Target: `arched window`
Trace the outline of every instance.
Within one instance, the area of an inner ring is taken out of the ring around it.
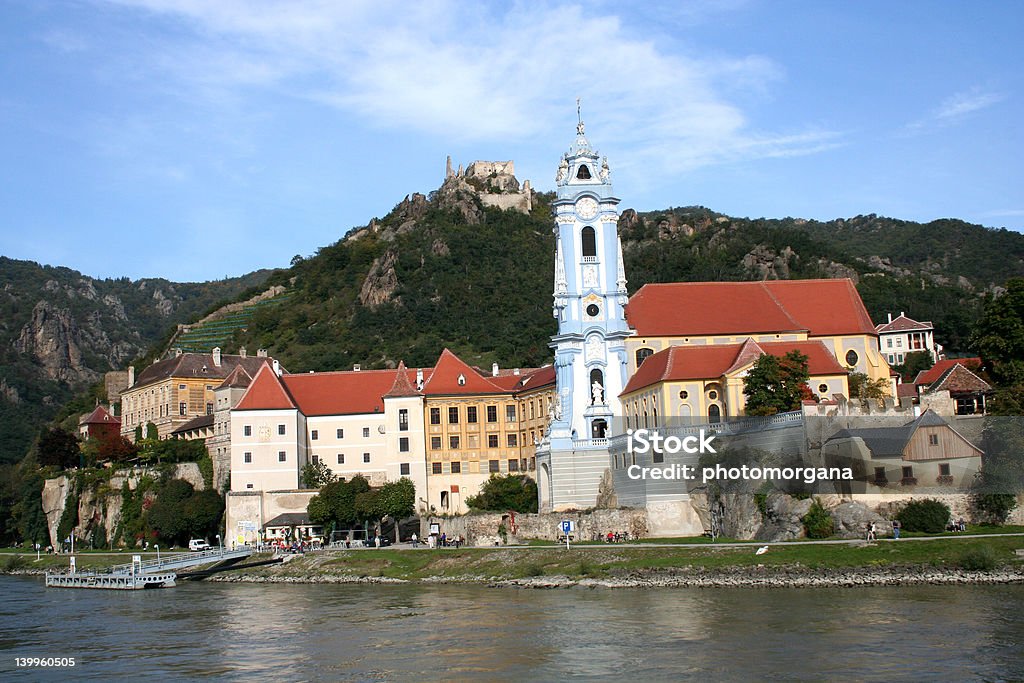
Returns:
[[[576,178],[582,180],[588,180],[592,178],[591,174],[587,165],[583,164],[579,168],[576,175]]]
[[[592,433],[591,438],[596,439],[602,439],[606,438],[607,426],[607,422],[603,419],[595,419],[592,423]]]
[[[721,420],[721,410],[717,404],[710,404],[708,411],[709,422],[714,424],[715,423],[719,423]]]
[[[640,348],[635,352],[636,366],[638,368],[641,366],[645,359],[652,355],[653,355],[653,350],[649,348]]]
[[[596,235],[593,227],[588,226],[582,229],[582,252],[584,257],[596,257]]]

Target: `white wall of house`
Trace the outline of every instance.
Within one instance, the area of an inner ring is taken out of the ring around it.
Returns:
[[[306,419],[297,409],[282,410],[232,411],[231,418],[231,491],[258,491],[291,490],[299,488],[300,471],[307,461],[306,434]]]

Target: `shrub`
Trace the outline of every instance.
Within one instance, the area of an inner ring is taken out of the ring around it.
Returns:
[[[965,570],[974,571],[988,571],[994,569],[998,564],[995,551],[992,546],[984,545],[967,549],[960,557],[958,563],[959,567]]]
[[[23,569],[27,566],[28,562],[23,555],[11,554],[4,562],[2,570],[7,573],[12,573]]]
[[[986,523],[997,525],[1005,524],[1010,512],[1017,506],[1016,496],[1008,493],[974,493],[971,498],[971,505],[981,519]]]
[[[834,533],[834,523],[831,514],[821,505],[820,501],[815,500],[806,514],[801,520],[808,538],[826,538],[830,536]]]
[[[529,577],[536,577],[544,575],[545,571],[542,565],[535,563],[530,563],[523,567],[523,575]]]
[[[903,530],[910,532],[939,533],[945,530],[950,518],[950,508],[940,501],[928,499],[911,501],[897,514],[897,518],[901,523]]]

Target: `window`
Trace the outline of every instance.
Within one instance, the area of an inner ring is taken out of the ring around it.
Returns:
[[[409,452],[409,441],[408,437],[401,437],[399,440],[399,448],[400,452]]]
[[[214,405],[211,401],[206,404],[206,415],[210,415],[214,414]]]
[[[363,453],[363,462],[366,463],[370,463],[371,460],[370,453]]]
[[[246,486],[247,489],[253,489],[254,487],[255,486],[251,483],[246,484]]]
[[[932,446],[937,446],[939,443],[939,439],[938,434],[933,433],[929,435],[929,444]]]
[[[366,427],[362,428],[362,436],[367,439],[370,435],[370,429],[369,427]]]
[[[488,448],[498,448],[499,442],[498,440],[499,438],[497,434],[488,434]]]
[[[458,435],[451,435],[449,438],[449,449],[458,449],[460,444],[460,439]]]
[[[286,452],[284,451],[280,451],[279,450],[278,455],[279,462],[286,462]]]
[[[583,258],[590,257],[596,257],[596,234],[593,227],[587,226],[581,231],[582,251]]]
[[[479,449],[479,435],[475,434],[469,434],[467,437],[467,449]]]
[[[679,398],[683,400],[687,400],[688,398],[688,391],[683,390],[679,392]]]
[[[186,390],[187,388],[188,387],[184,384],[179,384],[178,387],[179,390]]]
[[[450,470],[452,474],[457,474],[461,473],[461,462],[455,461],[450,463]]]
[[[592,178],[591,174],[587,165],[583,164],[579,168],[576,175],[576,178],[582,180],[588,180]]]
[[[311,433],[311,440],[318,440],[318,430],[312,430]]]
[[[489,405],[486,407],[487,417],[487,423],[497,423],[497,406],[493,405]]]
[[[315,464],[319,464],[320,460],[319,456],[313,453],[312,458],[312,463]]]
[[[474,424],[472,423],[477,423],[478,419],[477,408],[476,406],[468,406],[467,409],[467,423]]]
[[[404,409],[399,409],[399,431],[408,431],[408,410]]]
[[[885,467],[874,467],[874,481],[877,483],[885,483],[887,480],[885,471]]]
[[[340,439],[344,438],[344,429],[337,429],[336,432],[336,439]]]
[[[947,463],[939,464],[939,475],[945,477],[951,475],[950,465]]]
[[[286,433],[286,425],[284,424],[279,424],[278,427],[278,434],[281,435],[285,435]]]
[[[641,348],[636,351],[635,356],[636,362],[636,366],[639,368],[642,364],[649,356],[653,355],[653,350],[649,348]]]
[[[652,463],[664,463],[664,453],[662,452],[652,450]]]
[[[495,459],[488,461],[488,468],[490,473],[496,473],[500,472],[500,461]]]
[[[859,357],[855,350],[851,349],[846,353],[845,359],[848,366],[856,366],[859,359]]]
[[[431,450],[441,450],[441,436],[431,436]]]
[[[518,443],[517,434],[511,433],[507,435],[507,443],[508,447],[517,447]]]
[[[515,405],[506,405],[506,421],[512,423],[516,422],[516,409]]]
[[[902,469],[902,476],[904,480],[913,479],[914,475],[912,466],[903,466]]]
[[[440,425],[440,408],[435,407],[430,409],[430,424],[435,425]]]
[[[712,390],[708,392],[708,398],[711,400],[717,400],[718,398],[718,392],[714,390]]]
[[[432,474],[442,474],[442,462],[433,462],[432,465]]]
[[[343,454],[337,454],[337,464],[344,464],[345,462],[345,455]]]
[[[410,476],[410,463],[400,463],[400,476]]]
[[[187,404],[186,402],[182,402],[180,403],[179,404],[179,416],[183,416],[187,415]]]
[[[243,458],[244,463],[248,464],[252,463],[252,453],[250,452],[245,452]]]
[[[459,424],[459,411],[458,407],[448,407],[448,424]]]
[[[886,341],[887,342],[886,344],[887,348],[892,348],[893,346],[893,340],[890,336]]]
[[[252,435],[252,429],[250,425],[246,425],[244,426],[243,427],[243,435],[248,437]]]

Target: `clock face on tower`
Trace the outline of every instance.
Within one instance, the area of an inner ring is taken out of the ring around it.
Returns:
[[[575,209],[576,213],[584,220],[589,220],[595,217],[598,211],[598,203],[591,197],[583,197],[576,202]]]

